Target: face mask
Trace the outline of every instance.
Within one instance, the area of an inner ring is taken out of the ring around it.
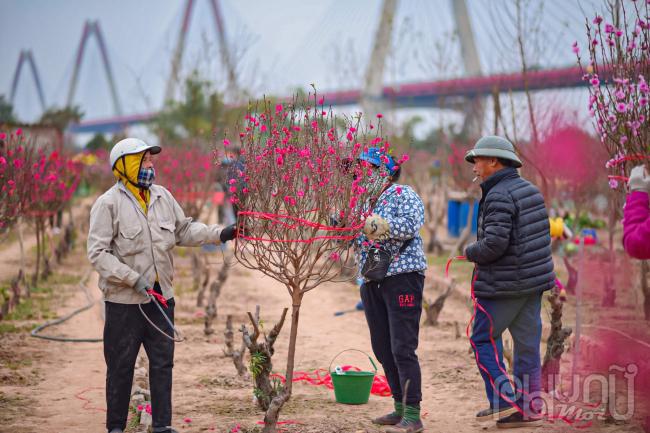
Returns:
[[[155,172],[154,168],[141,168],[138,174],[138,185],[144,189],[148,189],[153,184],[155,177]]]

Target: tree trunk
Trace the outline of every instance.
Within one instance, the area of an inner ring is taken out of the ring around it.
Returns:
[[[26,296],[29,297],[29,288],[26,284],[25,277],[26,260],[25,255],[24,241],[23,222],[23,217],[18,217],[16,226],[17,232],[20,251],[19,270],[19,274],[21,277],[21,282],[26,288]]]
[[[254,394],[261,409],[265,411],[269,409],[272,401],[278,394],[278,385],[276,381],[271,379],[272,369],[272,357],[274,353],[274,345],[284,323],[288,309],[285,308],[279,321],[272,329],[268,336],[264,334],[261,342],[256,342],[261,333],[259,323],[259,304],[256,308],[256,313],[255,318],[249,311],[248,315],[254,330],[252,337],[249,333],[246,326],[242,325],[243,340],[250,353],[251,359],[251,371],[255,384]]]
[[[242,342],[242,346],[239,350],[235,350],[234,345],[234,333],[232,325],[232,315],[227,315],[226,325],[226,329],[224,333],[225,340],[226,350],[224,350],[224,355],[231,358],[239,376],[246,377],[247,373],[247,369],[243,362],[245,345]]]
[[[542,385],[545,392],[552,392],[556,387],[555,377],[559,374],[561,357],[564,351],[564,342],[571,334],[573,330],[569,327],[563,328],[562,324],[563,304],[560,298],[559,291],[554,289],[549,297],[549,301],[551,305],[551,330],[547,342],[547,348],[542,367]]]
[[[438,326],[438,317],[444,306],[445,301],[452,291],[454,286],[454,282],[450,281],[445,292],[438,296],[438,298],[433,302],[426,300],[424,304],[424,309],[426,317],[425,321],[425,325],[434,326]]]
[[[281,393],[272,399],[269,407],[265,414],[264,421],[264,426],[263,433],[277,433],[277,423],[281,409],[291,396],[292,390],[292,385],[294,369],[295,352],[299,317],[299,313],[302,297],[299,286],[289,287],[292,292],[292,315],[290,335],[286,372],[286,381]]]
[[[210,285],[210,290],[208,302],[206,308],[204,332],[207,336],[211,334],[215,331],[212,328],[212,322],[217,318],[217,307],[216,303],[223,285],[226,280],[228,279],[229,267],[224,263],[221,268],[216,280]]]
[[[40,218],[36,217],[35,224],[36,238],[37,244],[35,272],[32,276],[32,281],[31,283],[32,287],[35,287],[38,281],[39,274],[40,270],[40,263],[42,244],[42,240],[41,225]]]
[[[641,270],[640,274],[641,282],[641,286],[644,297],[644,312],[645,320],[650,321],[650,285],[648,281],[648,276],[650,273],[650,266],[648,265],[648,261],[641,261]]]
[[[573,295],[575,294],[578,281],[578,273],[576,269],[571,264],[567,256],[564,256],[563,260],[566,268],[568,272],[568,280],[565,289],[567,293]]]
[[[191,254],[191,263],[193,279],[192,287],[192,291],[198,291],[197,298],[197,307],[202,307],[204,298],[204,290],[199,291],[201,284],[202,268],[202,264],[199,255],[195,250]]]

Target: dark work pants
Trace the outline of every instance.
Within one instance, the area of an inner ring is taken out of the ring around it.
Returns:
[[[407,405],[418,405],[421,400],[421,371],[416,351],[419,339],[419,325],[422,309],[422,300],[424,276],[416,272],[412,272],[388,277],[380,282],[365,282],[361,288],[361,296],[370,333],[372,349],[376,357],[382,365],[394,399],[403,402],[403,391],[407,381],[409,381],[406,399]]]
[[[129,406],[136,359],[141,345],[143,344],[149,360],[149,378],[151,397],[151,405],[154,431],[166,431],[165,427],[171,426],[171,401],[174,342],[153,328],[142,315],[137,304],[123,304],[106,302],[104,334],[104,355],[107,367],[106,386],[107,414],[106,426],[109,432],[114,428],[125,429]],[[173,331],[156,306],[151,302],[141,306],[144,312],[154,324],[169,335],[173,335]],[[173,322],[174,312],[174,298],[167,300],[169,307],[165,311]],[[155,287],[156,291],[160,291],[159,287]]]
[[[541,377],[540,344],[542,331],[541,310],[541,292],[523,297],[503,299],[493,299],[477,298],[477,302],[488,312],[492,320],[481,310],[477,308],[471,339],[476,347],[479,369],[485,383],[486,394],[492,409],[512,406],[507,400],[516,402],[517,406],[527,413],[538,413],[541,408]],[[502,334],[507,328],[513,337],[513,349],[514,359],[513,378],[516,390],[515,395],[507,375],[503,374],[504,370]],[[492,340],[489,338],[492,327]]]

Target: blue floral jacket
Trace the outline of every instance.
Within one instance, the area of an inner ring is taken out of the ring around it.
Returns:
[[[379,215],[388,222],[390,229],[390,238],[379,243],[387,247],[394,257],[386,276],[412,272],[417,272],[423,274],[427,267],[427,263],[423,248],[423,241],[418,232],[424,223],[424,208],[422,200],[410,186],[393,184],[380,195],[372,212]],[[357,240],[358,246],[357,260],[360,270],[362,270],[367,257],[368,246],[371,242],[362,234]],[[402,252],[398,254],[399,250],[408,239],[413,239]]]

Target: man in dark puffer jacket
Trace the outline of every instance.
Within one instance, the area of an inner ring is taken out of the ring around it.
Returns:
[[[481,180],[482,198],[479,205],[477,241],[469,245],[465,251],[466,258],[475,264],[474,291],[478,303],[472,336],[477,354],[480,373],[483,377],[490,408],[477,413],[477,419],[489,419],[498,414],[497,427],[504,428],[530,426],[540,424],[541,382],[540,345],[542,326],[540,313],[542,293],[553,287],[555,278],[551,253],[548,215],[542,195],[534,185],[519,176],[517,169],[522,165],[511,143],[502,137],[487,136],[480,139],[464,158],[474,165],[473,171]],[[508,328],[514,340],[514,384],[517,391],[515,395],[505,371],[501,335]],[[516,407],[523,409],[523,415]]]

